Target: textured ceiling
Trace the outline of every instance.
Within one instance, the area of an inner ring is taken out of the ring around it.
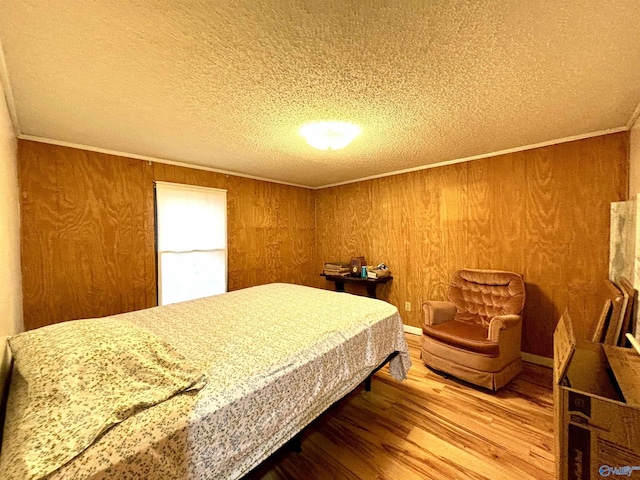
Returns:
[[[381,1],[310,0],[184,1],[163,0],[79,2],[75,0],[3,0],[0,4],[0,34],[6,65],[3,73],[19,135],[176,161],[308,186],[319,186],[626,126],[640,100],[640,1],[617,1]],[[322,119],[345,120],[362,126],[362,133],[348,148],[326,152],[311,149],[296,131],[303,122]]]

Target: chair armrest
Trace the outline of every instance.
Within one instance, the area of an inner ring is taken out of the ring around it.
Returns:
[[[498,342],[501,330],[509,329],[513,328],[517,326],[521,323],[522,319],[520,315],[509,314],[511,315],[504,315],[493,317],[490,322],[488,329],[488,340]]]
[[[436,325],[453,319],[457,310],[453,303],[446,301],[428,301],[423,304],[424,320],[424,325]]]

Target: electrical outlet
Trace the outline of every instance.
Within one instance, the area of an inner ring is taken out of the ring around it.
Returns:
[[[410,310],[411,312],[411,302],[407,302],[409,301],[405,302],[405,311],[409,312]]]

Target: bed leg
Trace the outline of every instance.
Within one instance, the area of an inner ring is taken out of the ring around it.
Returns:
[[[289,449],[295,453],[301,453],[302,451],[301,440],[301,436],[302,435],[298,434],[292,438],[288,443],[289,447]]]
[[[370,375],[365,379],[364,383],[365,391],[371,391],[371,383],[372,375]]]

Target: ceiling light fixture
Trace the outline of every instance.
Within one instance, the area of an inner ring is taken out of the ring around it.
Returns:
[[[350,144],[361,131],[360,127],[350,123],[338,121],[322,121],[320,122],[307,123],[300,127],[299,132],[306,140],[308,144],[315,148],[322,150],[337,150],[345,147]]]

